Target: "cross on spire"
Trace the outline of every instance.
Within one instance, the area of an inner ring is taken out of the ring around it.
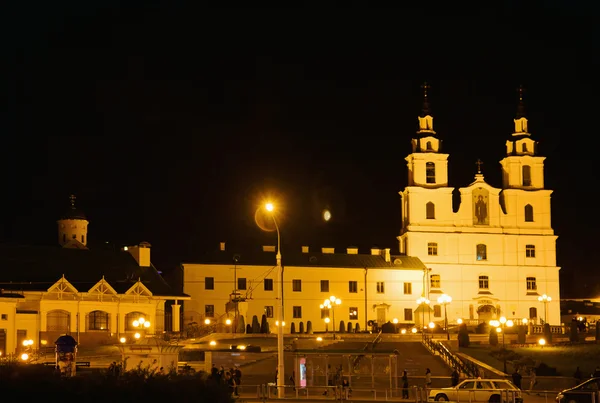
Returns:
[[[425,81],[421,87],[423,90],[423,99],[422,116],[432,115],[431,114],[428,98],[428,90],[432,87],[426,82]]]
[[[71,207],[74,208],[75,208],[75,204],[76,196],[72,194],[71,194],[69,198],[71,203]]]
[[[477,168],[477,173],[480,174],[482,173],[481,168],[481,167],[483,164],[483,163],[479,158],[476,162]]]

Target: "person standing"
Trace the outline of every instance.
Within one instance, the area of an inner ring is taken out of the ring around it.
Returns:
[[[425,380],[426,387],[427,389],[431,388],[432,381],[431,376],[431,370],[428,368],[426,369]]]
[[[453,387],[457,386],[459,382],[460,376],[458,370],[455,368],[451,375],[451,382]]]
[[[402,396],[403,399],[408,399],[409,397],[409,385],[407,372],[405,369],[403,372],[402,378],[401,378],[403,383]]]
[[[513,374],[512,375],[513,383],[517,388],[521,389],[522,377],[522,376],[517,368],[515,368],[515,370]]]

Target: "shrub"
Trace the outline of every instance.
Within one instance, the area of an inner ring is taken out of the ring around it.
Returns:
[[[148,368],[139,368],[116,376],[108,371],[69,378],[63,378],[55,374],[54,368],[41,365],[29,364],[1,366],[0,371],[0,387],[4,396],[21,396],[23,401],[53,401],[60,396],[60,401],[108,402],[115,403],[141,401],[186,401],[218,403],[233,403],[231,395],[226,385],[219,384],[207,378],[205,373],[200,373],[193,375],[178,375],[173,368],[168,374],[162,374]],[[12,397],[7,401],[14,401]]]
[[[252,319],[252,333],[256,334],[260,333],[260,324],[256,315],[254,315]]]
[[[489,331],[488,326],[488,324],[484,322],[480,323],[479,323],[476,328],[476,333],[479,334],[485,334]]]
[[[518,328],[518,343],[520,344],[524,344],[526,343],[527,327],[528,326],[523,325],[519,325]]]
[[[497,346],[498,344],[498,333],[496,332],[496,328],[491,328],[489,332],[489,344],[492,346]]]
[[[395,325],[390,322],[387,322],[381,326],[381,329],[382,333],[395,333]]]
[[[578,331],[578,327],[576,322],[572,322],[570,323],[570,327],[569,340],[573,343],[578,342],[579,340]]]
[[[340,321],[339,326],[339,333],[344,333],[346,329],[345,324],[344,320]]]
[[[304,327],[304,323],[301,321],[299,324],[299,332],[300,334],[304,334],[305,332]]]
[[[241,316],[238,316],[236,333],[241,333],[241,334],[245,333],[246,329],[245,319],[243,315],[239,315]]]
[[[260,333],[266,334],[269,333],[269,327],[266,315],[264,314],[263,313],[261,320]]]
[[[312,326],[312,322],[311,321],[307,321],[306,332],[308,334],[313,334]]]
[[[547,343],[552,343],[552,334],[550,330],[550,325],[547,323],[545,323],[544,326],[544,336]]]
[[[458,339],[459,347],[469,347],[470,343],[470,338],[467,327],[465,323],[463,323],[459,326],[458,335]]]
[[[295,334],[296,333],[296,329],[295,324],[296,323],[292,322],[290,328],[290,332],[291,334]]]

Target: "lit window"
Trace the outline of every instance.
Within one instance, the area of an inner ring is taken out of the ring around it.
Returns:
[[[482,261],[487,260],[487,246],[484,244],[478,244],[476,247],[476,253],[477,259],[478,261]]]

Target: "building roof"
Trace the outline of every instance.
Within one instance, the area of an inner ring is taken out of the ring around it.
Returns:
[[[87,219],[84,213],[79,209],[73,206],[69,208],[68,208],[66,212],[61,216],[61,219],[86,220],[88,220]]]
[[[282,250],[282,266],[287,267],[310,267],[333,268],[379,268],[402,269],[422,270],[426,267],[419,258],[402,255],[390,255],[390,263],[381,255],[308,252],[288,252]],[[231,265],[235,263],[239,265],[276,266],[276,254],[272,251],[255,250],[244,252],[237,252],[233,249],[224,251],[218,250],[207,253],[197,261],[183,263],[196,264],[216,264]]]
[[[30,291],[46,291],[63,277],[80,292],[87,292],[103,278],[120,294],[124,293],[128,290],[139,280],[156,296],[187,296],[173,290],[160,275],[154,266],[140,267],[136,260],[127,252],[122,251],[74,249],[44,246],[0,245],[0,287],[4,293]]]

